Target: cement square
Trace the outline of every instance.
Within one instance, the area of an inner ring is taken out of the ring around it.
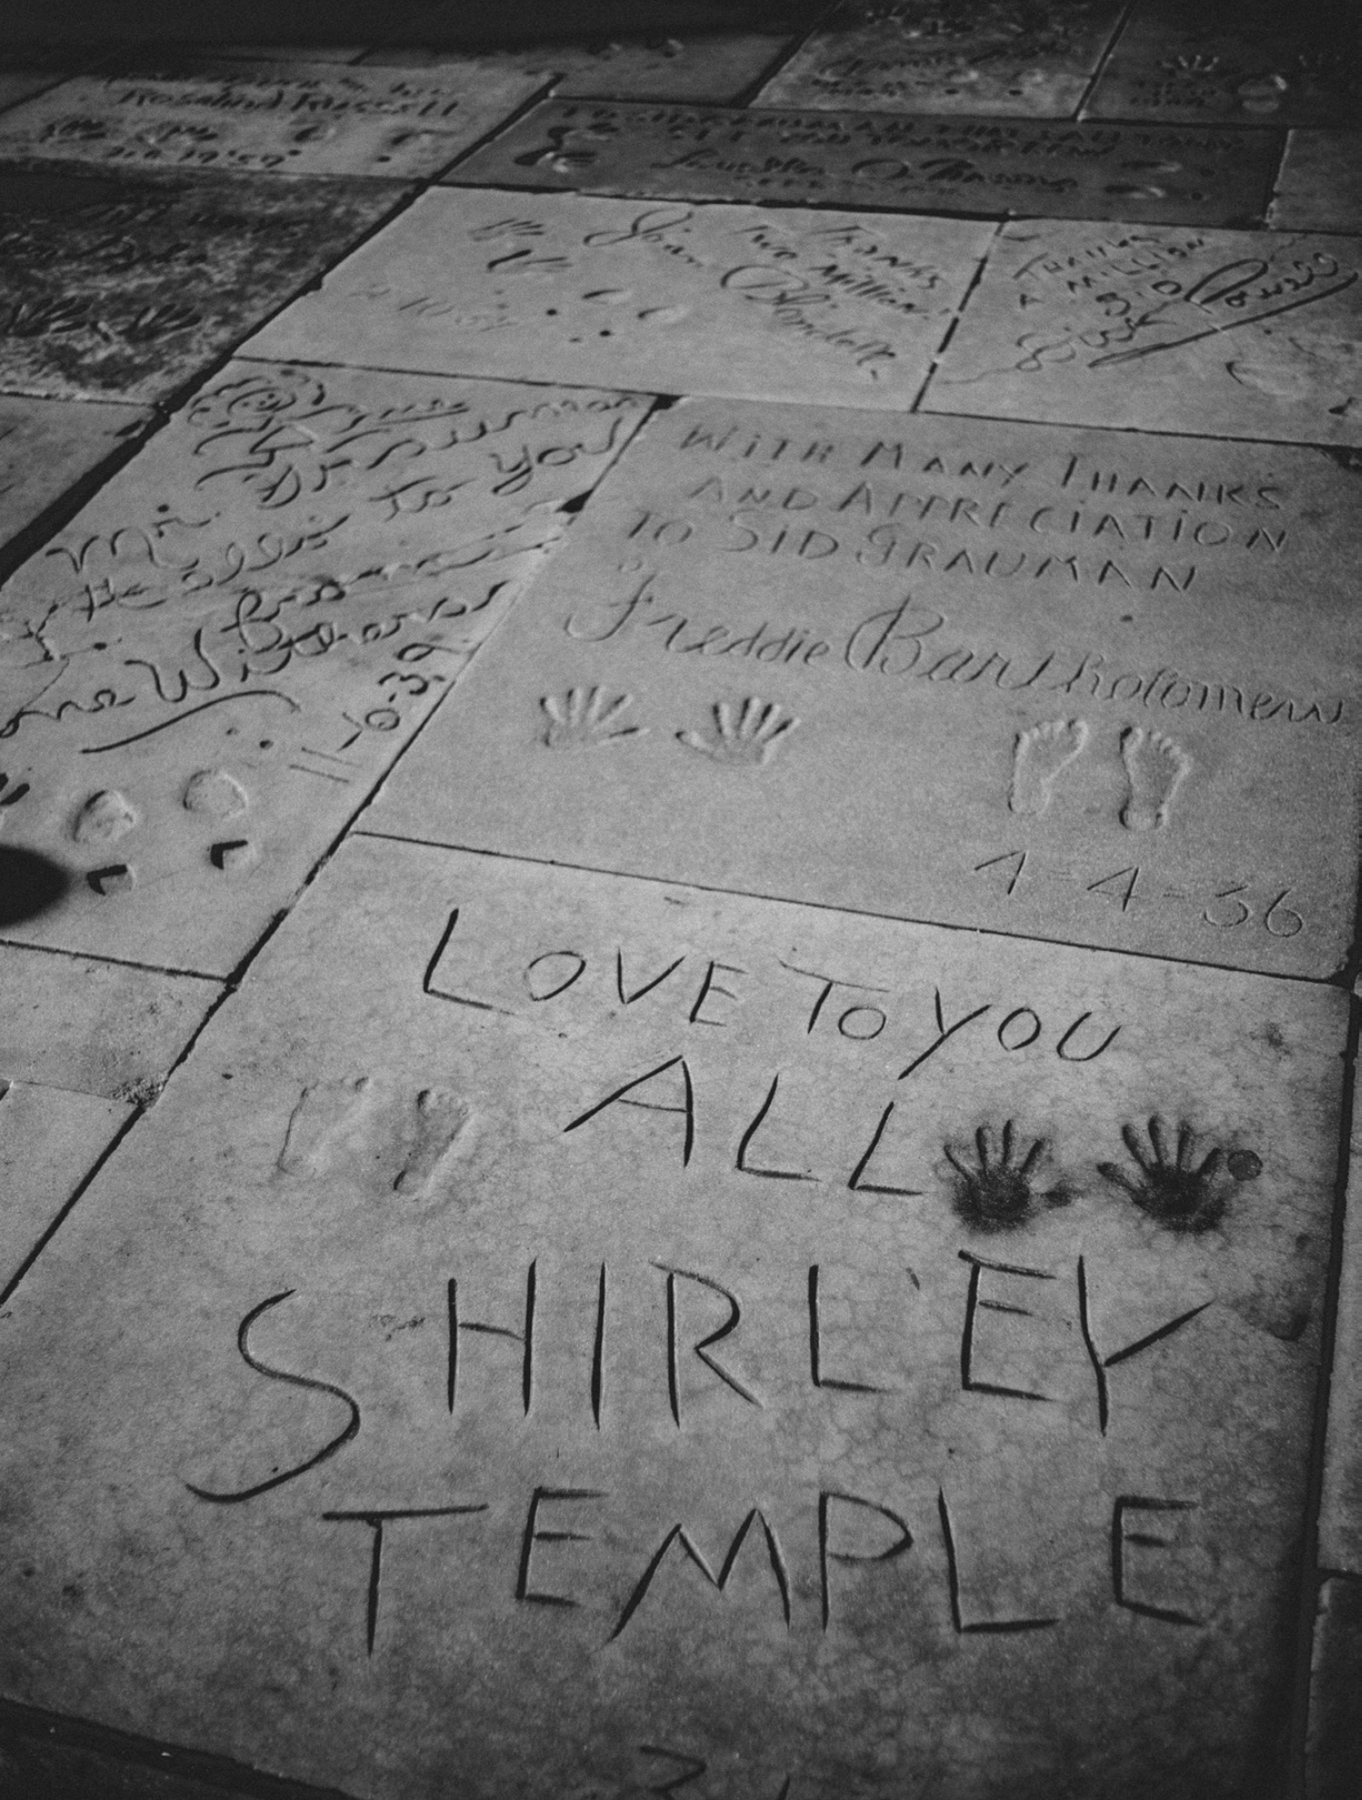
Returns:
[[[1362,1746],[1362,1721],[1359,1717],[1356,1696],[1362,1677],[1362,1579],[1337,1575],[1321,1582],[1311,1669],[1309,1728],[1306,1751],[1306,1800],[1351,1800]]]
[[[1230,1798],[1280,1773],[1276,1724],[1287,1698],[1334,1173],[1347,997],[1340,991],[351,838],[16,1291],[0,1344],[10,1421],[1,1450],[9,1515],[0,1678],[6,1695],[375,1800],[622,1793],[703,1771],[705,1794],[900,1797],[905,1768],[928,1774],[944,1800],[1062,1791],[1120,1800]]]
[[[220,61],[179,63],[80,76],[0,115],[0,157],[89,164],[119,169],[205,169],[227,173],[389,177],[407,181],[435,174],[522,104],[543,82],[513,71],[481,70],[462,80],[452,72],[403,72],[284,61],[272,63]]]
[[[996,0],[983,8],[969,0],[897,0],[887,6],[868,0],[846,0],[761,91],[758,104],[806,106],[863,111],[1026,114],[1064,118],[1075,112],[1124,10],[1115,0]]]
[[[1299,125],[1345,125],[1355,121],[1359,97],[1356,22],[1351,7],[1326,0],[1309,6],[1283,7],[1270,0],[1201,0],[1193,7],[1176,0],[1137,0],[1131,18],[1122,31],[1084,110],[1084,116]]]
[[[446,184],[523,187],[707,200],[848,206],[993,215],[1040,215],[1219,225],[1260,222],[1280,155],[1279,133],[1074,123],[1064,122],[761,109],[726,109],[558,99],[543,102],[445,176]]]
[[[1356,131],[1296,129],[1290,132],[1267,221],[1272,227],[1284,230],[1362,232],[1362,139]]]
[[[151,421],[147,411],[118,405],[54,401],[0,396],[0,552],[74,487],[132,441]]]
[[[117,175],[11,168],[0,172],[0,390],[42,396],[148,402],[173,396],[380,221],[403,197],[393,182],[194,176]]]
[[[566,95],[602,95],[630,99],[732,102],[748,90],[775,62],[792,40],[792,32],[721,33],[645,38],[624,37],[591,43],[555,42],[478,52],[384,48],[371,51],[362,59],[365,66],[448,67],[467,64],[520,72],[553,84],[556,93]]]
[[[642,206],[631,200],[443,189],[430,191],[250,341],[250,354],[582,384],[620,384],[656,392],[706,392],[891,408],[911,406],[993,233],[987,224],[929,218],[674,204]]]
[[[382,774],[458,678],[475,649],[567,527],[564,504],[586,494],[642,419],[648,402],[629,394],[241,362],[229,365],[0,592],[0,671],[22,699],[0,726],[0,811],[7,844],[45,856],[70,876],[65,898],[5,935],[69,950],[227,976],[291,899]]]
[[[912,416],[896,417],[686,401],[655,418],[576,523],[570,542],[487,648],[453,711],[435,720],[375,802],[373,828],[400,836],[913,918],[1300,975],[1332,976],[1347,957],[1355,862],[1358,474],[1319,452]]]
[[[1325,444],[1362,444],[1362,238],[1065,223],[1005,225],[922,404],[928,410]]]

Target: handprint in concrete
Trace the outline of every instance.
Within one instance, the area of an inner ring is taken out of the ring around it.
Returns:
[[[617,722],[623,711],[634,703],[630,694],[607,696],[600,687],[585,688],[580,686],[569,689],[564,696],[543,696],[539,704],[546,718],[541,740],[546,747],[553,749],[584,749],[617,746],[629,739],[645,734],[647,727]]]
[[[764,765],[800,723],[777,703],[750,696],[739,704],[726,701],[715,702],[712,711],[716,728],[706,735],[689,730],[675,733],[680,742],[720,763],[753,766]]]
[[[1199,1163],[1194,1163],[1195,1134],[1186,1123],[1179,1124],[1175,1148],[1170,1149],[1167,1125],[1156,1114],[1147,1121],[1148,1149],[1133,1126],[1122,1127],[1122,1138],[1138,1172],[1133,1177],[1124,1166],[1106,1162],[1098,1165],[1100,1175],[1123,1190],[1140,1209],[1173,1231],[1199,1233],[1216,1226],[1225,1211],[1227,1192],[1215,1182],[1225,1162],[1223,1150],[1214,1146]],[[1236,1153],[1236,1159],[1254,1175],[1262,1164],[1250,1153]],[[1235,1168],[1230,1170],[1236,1179],[1243,1179]]]
[[[974,1133],[975,1157],[946,1144],[943,1152],[958,1176],[951,1199],[956,1212],[965,1222],[982,1231],[993,1232],[1017,1228],[1033,1217],[1038,1202],[1051,1207],[1066,1205],[1073,1196],[1062,1183],[1042,1192],[1039,1187],[1039,1173],[1049,1147],[1044,1139],[1034,1139],[1024,1155],[1013,1156],[1017,1146],[1013,1120],[1003,1123],[997,1148],[990,1127],[982,1124]]]

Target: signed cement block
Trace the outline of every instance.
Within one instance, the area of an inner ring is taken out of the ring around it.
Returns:
[[[916,417],[907,419],[686,401],[657,418],[589,506],[565,549],[473,670],[458,710],[436,720],[379,797],[375,828],[407,836],[884,913],[1320,977],[1341,967],[1350,935],[1356,777],[1355,608],[1359,476],[1321,453]]]
[[[892,0],[887,6],[866,0],[846,0],[761,92],[758,103],[867,111],[1025,114],[1064,117],[1076,110],[1123,10],[1114,0],[992,0],[981,6],[973,0]]]
[[[83,1184],[134,1109],[132,1103],[54,1087],[23,1084],[0,1077],[0,1302],[8,1298],[15,1284],[40,1252],[46,1238],[78,1195]]]
[[[242,180],[199,175],[118,177],[57,170],[0,170],[0,390],[43,396],[148,402],[173,395],[375,226],[402,196],[393,182],[290,179]]]
[[[791,40],[791,33],[723,33],[585,42],[552,42],[484,52],[412,50],[400,46],[375,50],[363,58],[364,65],[435,67],[483,66],[530,75],[564,95],[605,95],[627,99],[662,99],[721,103],[736,100],[773,65]]]
[[[8,944],[0,946],[0,990],[5,998],[0,1023],[0,1078],[140,1104],[150,1099],[194,1035],[221,991],[218,984],[193,977],[75,957],[56,958],[34,949]]]
[[[1333,1182],[1347,996],[1333,989],[957,932],[352,837],[17,1290],[0,1344],[10,1424],[0,1445],[7,1510],[0,1685],[7,1696],[369,1799],[640,1794],[691,1773],[697,1794],[898,1799],[912,1770],[952,1800],[1042,1793],[1230,1800],[1281,1774],[1274,1726],[1287,1700]]]
[[[7,842],[49,857],[72,873],[65,899],[11,932],[28,942],[226,975],[288,901],[399,751],[452,686],[478,644],[565,529],[564,503],[586,494],[641,420],[647,404],[634,395],[240,363],[230,365],[0,593],[0,671],[19,698],[0,727],[0,802]]]
[[[450,184],[568,189],[652,197],[877,207],[907,210],[1077,217],[1220,225],[1260,220],[1280,152],[1278,133],[1090,125],[1033,121],[620,104],[608,101],[556,100],[544,102],[445,177]]]
[[[132,441],[148,424],[151,416],[145,411],[111,404],[87,404],[0,397],[0,553],[74,487]]]
[[[1334,231],[1356,233],[1362,230],[1362,142],[1356,132],[1299,129],[1290,132],[1267,221],[1274,228],[1289,230]]]
[[[250,342],[251,354],[576,383],[618,383],[658,392],[707,392],[896,408],[911,406],[990,238],[989,226],[964,221],[662,204],[575,196],[440,190],[427,194]]]
[[[291,62],[219,61],[77,77],[0,116],[0,157],[83,163],[119,169],[202,169],[241,173],[420,178],[436,173],[519,106],[542,82],[513,71],[481,70],[463,81],[447,72],[404,73]]]
[[[1362,239],[1151,228],[1125,230],[1092,224],[1022,225],[1005,226],[923,403],[930,410],[1328,444],[1362,444],[1362,369],[1357,336],[1362,318]]]
[[[1188,7],[1179,0],[1137,0],[1133,15],[1120,36],[1083,113],[1090,117],[1177,119],[1212,124],[1223,122],[1322,125],[1355,123],[1358,99],[1356,18],[1349,7],[1327,1],[1309,6],[1283,7],[1268,0],[1215,0]]]

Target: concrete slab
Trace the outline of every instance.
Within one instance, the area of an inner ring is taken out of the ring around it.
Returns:
[[[129,169],[207,169],[229,173],[364,176],[410,180],[435,174],[522,104],[543,83],[513,71],[407,73],[292,62],[218,61],[155,64],[76,78],[0,115],[0,156]]]
[[[1189,432],[1210,436],[1337,444],[1362,444],[1362,356],[1358,341],[1362,310],[1362,241],[1356,238],[1063,224],[1005,226],[923,403],[927,410]]]
[[[148,411],[116,405],[50,401],[0,396],[0,552],[75,486],[130,443],[150,421]]]
[[[0,390],[42,396],[147,402],[172,396],[379,222],[403,196],[393,182],[264,178],[254,181],[197,175],[120,177],[74,172],[0,169]]]
[[[1336,231],[1354,233],[1362,231],[1362,140],[1356,132],[1300,129],[1289,132],[1286,151],[1268,216],[1268,223],[1276,229]]]
[[[0,945],[0,986],[4,994],[4,1014],[0,1029],[0,1077],[29,1084],[75,1091],[124,1102],[144,1103],[154,1094],[222,991],[217,983],[104,961],[64,956],[58,959],[36,949]]]
[[[1116,0],[995,0],[982,8],[970,0],[897,0],[887,6],[868,0],[846,0],[762,91],[758,103],[869,111],[1030,114],[1059,117],[1073,115],[1123,12]]]
[[[1329,3],[1284,8],[1270,0],[1209,0],[1190,8],[1179,0],[1138,0],[1130,20],[1122,32],[1084,110],[1085,116],[1193,120],[1208,124],[1220,122],[1343,125],[1354,122],[1358,100],[1356,20],[1348,6]]]
[[[0,1078],[0,1289],[4,1297],[78,1191],[134,1109],[133,1103]]]
[[[622,98],[725,102],[737,99],[773,65],[792,40],[792,31],[669,35],[588,42],[549,42],[481,52],[395,47],[372,50],[362,59],[366,66],[455,67],[471,65],[519,72],[553,84],[557,93],[567,95],[602,94]]]
[[[298,44],[223,44],[217,53],[226,58],[239,58],[252,61],[279,62],[286,61],[295,62],[351,64],[359,61],[365,56],[366,46],[362,44],[340,45]]]
[[[1329,976],[1342,964],[1351,933],[1356,775],[1354,665],[1357,474],[1318,452],[945,420],[686,401],[657,418],[589,505],[566,548],[489,647],[452,712],[432,723],[368,816],[392,834],[909,917],[1287,973]]]
[[[911,406],[989,241],[992,228],[983,223],[715,206],[658,205],[578,196],[432,190],[252,340],[249,352],[282,360],[302,354],[335,362],[566,382],[623,384],[658,392],[709,392],[891,408]]]
[[[702,108],[559,99],[543,103],[446,175],[447,184],[560,189],[654,197],[810,205],[863,206],[990,215],[1035,215],[1223,225],[1260,222],[1280,153],[1279,133],[1088,125],[1019,120],[895,116],[812,111]]]
[[[899,1796],[907,1769],[930,1774],[942,1796],[990,1800],[1055,1783],[1121,1800],[1239,1793],[1277,1772],[1331,1204],[1346,996],[1335,991],[357,839],[346,845],[16,1293],[0,1348],[11,1423],[1,1450],[11,1504],[0,1675],[6,1694],[377,1800],[637,1792],[691,1771],[701,1793]],[[1083,1060],[1055,1054],[1079,1018]]]
[[[566,528],[565,502],[585,495],[639,423],[648,403],[633,395],[245,363],[230,364],[0,594],[0,666],[26,698],[0,732],[0,768],[17,802],[3,809],[7,843],[48,856],[72,875],[64,899],[6,934],[49,946],[226,976],[291,898],[382,773],[447,693],[479,643]]]

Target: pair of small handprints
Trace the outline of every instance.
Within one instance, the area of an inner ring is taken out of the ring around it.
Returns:
[[[1227,1154],[1217,1145],[1197,1162],[1194,1133],[1186,1123],[1179,1124],[1175,1144],[1170,1144],[1168,1127],[1158,1114],[1147,1120],[1147,1147],[1133,1125],[1123,1125],[1121,1136],[1136,1171],[1108,1161],[1097,1164],[1098,1174],[1122,1191],[1140,1210],[1171,1231],[1201,1233],[1220,1222],[1229,1196],[1220,1176],[1226,1171],[1234,1182],[1253,1179],[1261,1170],[1261,1160],[1251,1151],[1238,1150]],[[952,1200],[957,1214],[979,1230],[996,1231],[1016,1228],[1031,1220],[1039,1206],[1066,1206],[1075,1196],[1075,1188],[1062,1180],[1044,1191],[1040,1186],[1048,1145],[1044,1139],[1035,1139],[1023,1155],[1010,1118],[1002,1127],[997,1143],[989,1127],[982,1124],[974,1134],[974,1156],[947,1143],[943,1152],[958,1176]]]
[[[713,727],[705,732],[682,730],[674,734],[683,745],[723,764],[764,766],[800,722],[778,704],[751,695],[740,702],[718,701],[712,707]],[[622,715],[634,702],[629,694],[607,696],[602,688],[573,687],[562,696],[544,696],[539,703],[546,719],[540,740],[550,749],[592,748],[617,746],[647,734],[648,727],[620,721]]]
[[[1127,830],[1146,832],[1166,825],[1175,795],[1191,767],[1191,759],[1174,738],[1155,730],[1131,725],[1121,732],[1120,749],[1128,792],[1119,817]],[[1089,727],[1084,719],[1047,721],[1028,728],[1017,735],[1008,803],[1012,813],[1037,816],[1048,810],[1057,778],[1083,753],[1089,738]]]

